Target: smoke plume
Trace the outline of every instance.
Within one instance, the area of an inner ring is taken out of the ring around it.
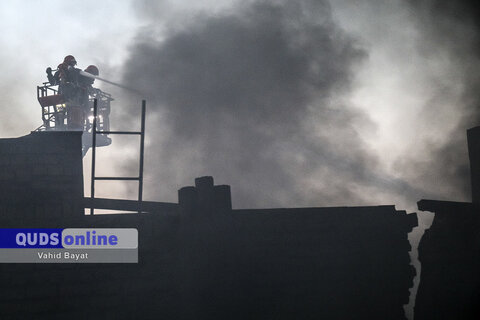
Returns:
[[[412,15],[418,29],[423,33],[417,44],[420,52],[425,58],[434,61],[441,61],[436,68],[448,70],[448,75],[436,80],[436,83],[430,84],[433,88],[429,100],[423,105],[419,115],[424,123],[438,126],[438,132],[437,137],[425,143],[424,156],[420,161],[407,157],[398,163],[398,170],[415,183],[430,184],[431,188],[435,191],[436,197],[448,200],[470,201],[470,185],[468,153],[466,139],[466,129],[480,125],[480,5],[467,1],[453,1],[447,2],[435,1],[411,1],[410,6],[414,10]],[[448,131],[438,120],[443,113],[441,106],[445,101],[449,101],[449,109],[454,110],[456,115],[454,125]],[[455,97],[455,102],[450,98]]]
[[[157,200],[173,185],[162,185],[162,181],[174,181],[177,187],[190,184],[195,176],[213,175],[218,182],[232,184],[235,206],[240,207],[318,205],[378,204],[384,194],[395,193],[409,198],[418,192],[405,182],[393,178],[384,173],[375,155],[360,138],[359,129],[375,130],[375,126],[366,114],[346,102],[355,70],[368,55],[357,42],[334,23],[328,3],[320,1],[280,2],[259,1],[237,6],[233,9],[214,14],[197,14],[184,25],[165,31],[159,37],[155,22],[144,28],[131,48],[124,75],[124,83],[129,83],[147,93],[149,118],[156,120],[147,122],[150,137],[148,150],[149,174],[156,183],[149,188]]]

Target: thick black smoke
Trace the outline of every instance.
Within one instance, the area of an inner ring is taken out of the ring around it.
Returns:
[[[154,182],[148,189],[154,191],[155,199],[163,199],[175,187],[191,184],[195,176],[213,175],[218,182],[232,184],[235,207],[322,205],[378,203],[382,195],[391,192],[412,197],[416,192],[406,184],[389,178],[382,174],[376,158],[365,146],[358,134],[358,128],[376,129],[366,115],[345,103],[355,67],[365,59],[367,54],[354,39],[338,28],[332,19],[329,5],[321,1],[276,2],[258,1],[213,15],[197,15],[180,28],[175,28],[160,37],[153,36],[156,25],[154,21],[140,33],[126,64],[124,80],[147,94],[149,107],[149,123],[148,173]]]

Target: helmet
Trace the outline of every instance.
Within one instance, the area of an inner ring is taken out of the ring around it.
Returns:
[[[78,63],[76,61],[74,57],[75,56],[69,55],[68,55],[64,58],[64,62],[63,63],[67,65],[74,66]]]
[[[89,65],[84,71],[96,76],[100,75],[99,74],[99,72],[98,68],[94,65]]]

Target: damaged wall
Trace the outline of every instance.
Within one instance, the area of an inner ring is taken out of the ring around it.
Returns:
[[[435,217],[431,226],[425,233],[421,240],[419,247],[419,259],[422,265],[421,278],[416,300],[415,315],[415,320],[438,319],[470,319],[475,320],[480,319],[480,220],[480,208],[476,204],[444,201],[423,200],[418,203],[420,210],[435,212]]]
[[[182,277],[186,290],[189,294],[188,305],[193,306],[194,314],[206,319],[234,318],[243,319],[404,319],[403,305],[408,303],[409,289],[413,284],[415,270],[410,264],[409,252],[411,248],[406,235],[417,225],[416,215],[395,210],[394,206],[273,209],[257,209],[225,211],[212,211],[191,199],[207,193],[201,179],[197,179],[197,189],[179,190],[184,200],[192,203],[186,219],[182,222],[182,247],[185,251]],[[188,191],[189,195],[182,195],[182,191]],[[191,312],[186,318],[193,318]],[[213,180],[209,188],[213,190]]]
[[[83,195],[81,180],[81,139],[78,133],[36,133],[23,138],[0,140],[1,165],[4,172],[24,168],[28,175],[18,187],[19,193],[4,195],[0,207],[2,228],[17,227],[137,228],[139,232],[139,264],[0,264],[0,315],[2,319],[17,318],[87,317],[125,319],[140,318],[191,319],[269,319],[315,318],[342,319],[405,319],[403,305],[407,304],[415,270],[410,264],[408,234],[417,224],[416,215],[398,211],[392,206],[231,210],[230,186],[215,186],[211,177],[197,178],[195,186],[179,189],[178,211],[170,213],[85,216],[77,203]],[[33,170],[48,164],[31,160],[40,156],[42,144],[53,145],[47,163],[57,164],[62,168],[59,172]],[[2,176],[1,185],[5,190],[18,182],[16,174]],[[43,197],[32,196],[38,192],[59,192],[50,203]],[[24,163],[13,161],[21,148]],[[36,181],[51,182],[37,185]],[[60,202],[64,207],[57,209]]]
[[[418,201],[418,208],[422,211],[435,212],[435,217],[431,226],[425,233],[419,245],[419,259],[422,265],[421,278],[416,300],[415,315],[415,320],[440,319],[480,319],[480,187],[480,126],[467,130],[472,198],[472,202],[462,202],[427,200]]]

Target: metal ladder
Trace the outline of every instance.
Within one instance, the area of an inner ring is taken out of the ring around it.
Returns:
[[[92,133],[92,155],[91,178],[91,200],[90,215],[94,215],[94,209],[95,181],[100,180],[113,180],[134,181],[138,181],[138,213],[142,213],[143,181],[144,153],[145,124],[146,105],[146,101],[142,99],[141,127],[141,131],[101,131],[97,130],[97,99],[94,100],[94,113]],[[140,149],[139,172],[138,177],[96,177],[95,174],[96,146],[96,134],[108,134],[131,135],[140,135]]]

